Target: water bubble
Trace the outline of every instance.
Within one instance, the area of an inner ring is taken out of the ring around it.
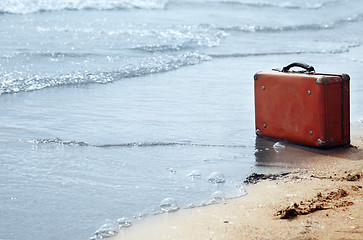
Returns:
[[[225,182],[225,178],[223,174],[219,172],[214,172],[212,173],[208,176],[208,180],[212,183],[216,184],[220,183],[224,183]]]
[[[201,202],[200,206],[207,206],[207,204],[204,200],[203,202]]]
[[[245,188],[242,184],[237,185],[235,186],[239,189],[240,195],[238,196],[242,196],[247,195],[247,192]]]
[[[122,217],[124,218],[121,218],[116,220],[116,224],[117,224],[119,228],[123,228],[128,227],[132,225],[131,221],[130,221],[126,218]]]
[[[138,218],[139,219],[145,218],[148,214],[146,213],[139,213]]]
[[[285,147],[281,142],[277,142],[272,146],[275,148],[285,148]]]
[[[99,240],[113,236],[117,234],[118,233],[117,228],[117,227],[115,224],[107,223],[103,225],[94,233],[94,235],[89,239],[92,240]]]
[[[213,199],[209,201],[206,205],[210,205],[220,202],[216,200],[217,199]]]
[[[164,198],[160,203],[160,209],[165,212],[173,212],[179,210],[179,207],[177,201],[173,198]]]
[[[194,180],[195,179],[200,178],[201,177],[201,173],[197,170],[193,170],[192,172],[187,175],[189,177]]]
[[[188,208],[195,208],[195,205],[194,204],[190,204],[189,203]]]
[[[212,196],[215,200],[224,200],[226,198],[226,194],[222,191],[217,191],[213,193]]]
[[[276,153],[277,152],[278,152],[285,148],[286,148],[282,143],[278,142],[276,142],[273,146],[273,147]]]

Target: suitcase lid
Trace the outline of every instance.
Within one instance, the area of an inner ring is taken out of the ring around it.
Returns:
[[[272,71],[277,71],[283,73],[303,74],[316,75],[318,76],[316,82],[318,85],[321,84],[325,85],[331,82],[331,80],[328,76],[336,77],[340,77],[342,81],[347,81],[351,80],[349,75],[344,73],[340,74],[326,73],[318,73],[316,72],[314,67],[305,63],[299,62],[295,62],[286,66],[281,69],[275,68],[277,69],[272,69]],[[291,67],[292,69],[294,67],[298,67],[303,68],[303,70],[297,71],[290,71]],[[257,78],[256,74],[255,76],[255,80]]]

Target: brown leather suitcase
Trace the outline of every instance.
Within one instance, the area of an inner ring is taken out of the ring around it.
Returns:
[[[259,136],[264,136],[292,142],[299,144],[320,147],[331,147],[343,145],[350,143],[350,100],[349,85],[350,77],[346,74],[334,74],[316,73],[313,67],[303,63],[292,63],[281,70],[275,69],[268,71],[262,71],[255,74],[254,79],[255,105],[255,118],[256,134]],[[289,71],[293,67],[299,67],[303,69],[302,71]]]

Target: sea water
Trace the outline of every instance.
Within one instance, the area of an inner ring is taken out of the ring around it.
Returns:
[[[119,226],[124,227],[148,215],[203,205],[246,194],[243,182],[246,176],[254,171],[278,171],[282,168],[294,168],[297,162],[305,162],[309,156],[302,154],[282,159],[277,157],[296,147],[285,143],[270,142],[254,137],[253,74],[258,71],[283,66],[296,61],[304,61],[314,66],[320,72],[345,72],[351,75],[351,117],[352,129],[363,124],[362,106],[363,94],[363,3],[359,0],[201,0],[194,1],[174,0],[113,0],[107,1],[85,0],[69,1],[7,0],[0,3],[0,239],[29,239],[33,240],[60,239],[96,239],[117,233]]]

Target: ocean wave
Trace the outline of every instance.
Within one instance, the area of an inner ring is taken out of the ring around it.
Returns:
[[[46,1],[36,0],[4,0],[0,2],[0,13],[21,14],[26,14],[38,12],[50,11],[73,10],[109,10],[136,9],[164,9],[169,1],[167,0],[107,0],[102,1],[92,0],[50,0]]]
[[[198,0],[194,1],[190,0],[174,0],[168,2],[167,6],[172,6],[174,5],[179,7],[182,6],[197,6],[201,7],[206,6],[222,6],[242,8],[248,7],[251,8],[279,8],[286,9],[317,10],[325,7],[331,5],[336,5],[340,3],[344,3],[348,0],[312,0],[308,1],[304,0],[293,0],[295,1],[287,0]]]
[[[240,53],[220,54],[210,54],[209,56],[213,58],[239,58],[254,57],[265,56],[284,55],[288,55],[309,54],[337,54],[349,52],[351,48],[353,48],[361,46],[361,44],[359,43],[350,43],[352,44],[345,45],[335,49],[326,49],[311,51],[301,51],[281,52],[271,52],[251,53]]]
[[[149,52],[164,52],[184,50],[189,49],[193,49],[197,47],[215,47],[219,45],[221,39],[227,36],[226,31],[219,30],[208,24],[200,24],[198,25],[186,25],[166,26],[161,29],[153,29],[150,34],[158,39],[163,39],[163,43],[147,44],[140,44],[133,47],[134,50],[139,50]]]
[[[316,23],[318,24],[303,24],[299,25],[283,26],[269,26],[249,25],[242,25],[244,26],[236,25],[232,26],[220,27],[218,28],[224,31],[230,31],[251,32],[284,32],[289,31],[310,30],[317,30],[330,29],[334,27],[335,25],[334,23],[328,24],[320,24]]]
[[[333,29],[341,25],[352,22],[357,22],[363,20],[363,12],[352,16],[336,20],[329,23],[318,23],[304,24],[296,25],[274,26],[270,26],[248,25],[237,25],[221,27],[216,28],[228,32],[232,31],[247,32],[286,32],[291,31],[312,30],[316,30]]]
[[[41,52],[43,51],[28,52],[27,50],[23,50],[26,52],[24,52],[21,50],[9,54],[5,54],[1,56],[0,55],[0,59],[10,59],[18,57],[29,59],[32,58],[50,58],[54,59],[71,58],[77,58],[98,57],[103,56],[103,54],[91,53],[87,52],[81,53],[83,52],[55,52],[47,51]]]
[[[215,144],[210,144],[196,143],[176,142],[143,142],[139,143],[137,142],[133,142],[131,143],[112,144],[96,145],[92,145],[95,147],[105,148],[118,147],[146,147],[165,146],[188,146],[207,147],[219,147],[238,148],[243,148],[247,146],[241,145],[235,145]]]
[[[240,0],[226,0],[222,1],[223,4],[236,5],[240,5],[244,6],[261,8],[262,7],[276,7],[280,8],[297,9],[319,9],[325,7],[326,5],[337,4],[337,3],[345,1],[346,0],[326,0],[310,2],[306,1],[260,1]]]
[[[38,145],[47,144],[54,144],[64,146],[72,146],[91,147],[104,148],[127,147],[148,147],[171,146],[186,146],[209,147],[223,147],[238,148],[242,147],[243,148],[247,146],[242,145],[237,145],[215,144],[205,144],[201,143],[183,142],[161,142],[157,141],[153,142],[134,142],[122,143],[104,144],[96,145],[87,143],[83,141],[69,140],[63,140],[59,138],[55,138],[51,139],[33,139],[27,142]]]
[[[306,52],[299,51],[295,51],[293,52],[276,52],[258,53],[240,53],[222,54],[212,54],[208,55],[211,56],[213,58],[237,58],[254,57],[263,56],[282,55],[290,55],[308,53]],[[308,52],[311,53],[316,53],[314,52]]]
[[[59,138],[55,138],[51,139],[33,139],[29,141],[27,141],[33,144],[53,144],[69,146],[90,146],[88,143],[80,141],[75,141],[73,140],[69,141],[63,140]]]
[[[184,44],[154,44],[150,45],[144,44],[146,45],[138,45],[132,48],[135,50],[138,50],[148,52],[166,52],[183,50],[190,49],[190,47]]]
[[[38,75],[22,72],[12,72],[10,73],[2,72],[0,76],[0,95],[6,93],[13,93],[31,91],[51,87],[69,85],[78,85],[94,83],[107,83],[122,79],[143,76],[151,74],[174,70],[185,66],[192,65],[211,60],[210,56],[196,52],[190,52],[181,54],[157,56],[150,58],[142,58],[136,65],[126,66],[118,70],[101,72],[91,72],[87,71],[81,72],[77,72],[61,75],[52,75],[50,74]]]
[[[76,28],[72,26],[39,27],[36,28],[38,32],[72,33],[77,34],[82,33],[104,38],[105,36],[127,38],[139,38],[141,37],[149,39],[147,43],[137,44],[131,49],[149,52],[154,52],[177,51],[182,49],[186,49],[198,47],[214,47],[219,45],[221,39],[222,39],[228,35],[224,30],[217,29],[213,26],[209,24],[184,25],[186,24],[156,26],[147,24],[122,24],[111,30],[105,29],[98,29],[90,27],[80,27]]]
[[[329,0],[303,1],[284,1],[278,0],[270,1],[262,0],[258,1],[252,0],[211,0],[199,1],[161,0],[105,0],[101,1],[93,0],[50,0],[46,1],[36,0],[4,0],[0,2],[0,13],[17,14],[25,14],[48,11],[77,10],[114,10],[137,9],[155,10],[164,9],[175,3],[184,5],[197,4],[202,5],[219,4],[236,6],[234,5],[260,8],[263,7],[272,7],[294,9],[319,9],[324,7],[327,5],[337,4],[346,0]]]

